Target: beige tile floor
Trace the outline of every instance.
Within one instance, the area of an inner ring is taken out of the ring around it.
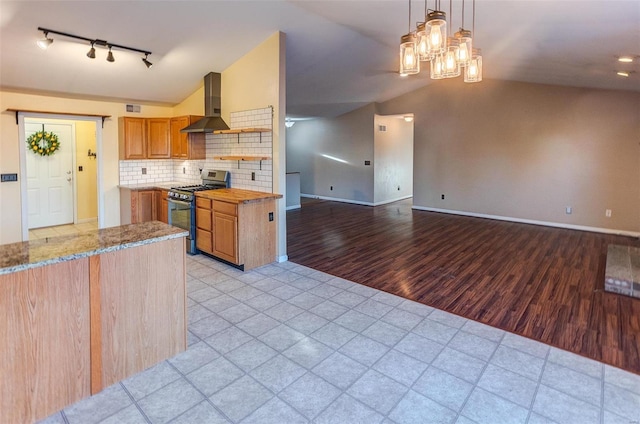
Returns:
[[[90,222],[86,222],[78,224],[72,224],[41,228],[29,230],[29,240],[44,239],[42,238],[69,235],[74,235],[86,231],[98,229],[97,219]]]
[[[374,424],[427,424],[432,423],[485,424],[628,424],[640,424],[640,376],[562,350],[290,262],[270,265],[244,273],[201,255],[187,258],[188,288],[188,350],[176,356],[112,386],[49,417],[43,423],[127,423],[292,424],[297,423]]]

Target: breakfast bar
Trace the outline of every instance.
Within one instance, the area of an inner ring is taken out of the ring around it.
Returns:
[[[0,358],[0,422],[33,422],[153,365],[186,349],[186,282],[185,231],[156,221],[90,231],[82,234],[0,245]]]

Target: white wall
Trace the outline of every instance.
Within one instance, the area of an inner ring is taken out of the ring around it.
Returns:
[[[527,220],[571,226],[610,230],[614,232],[640,232],[640,93],[576,88],[524,83],[486,80],[478,84],[467,84],[454,80],[443,80],[379,105],[379,112],[389,114],[411,111],[415,114],[414,206]],[[605,209],[613,210],[610,219],[605,216]],[[572,207],[572,215],[564,213],[567,206]]]
[[[376,205],[390,202],[409,197],[413,194],[413,122],[406,122],[401,115],[384,116],[375,114],[374,122],[374,201]],[[382,125],[387,131],[380,131]]]
[[[319,196],[370,204],[374,202],[374,152],[373,131],[375,106],[371,104],[333,119],[317,119],[297,122],[293,127],[287,129],[287,172],[300,172],[301,194]],[[365,160],[371,161],[371,165],[365,166]]]

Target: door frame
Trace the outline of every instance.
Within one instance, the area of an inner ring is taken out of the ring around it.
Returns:
[[[98,214],[98,228],[103,228],[104,224],[103,176],[102,155],[102,119],[98,117],[57,114],[26,112],[18,112],[20,173],[21,211],[22,241],[29,241],[28,214],[27,190],[26,147],[25,118],[66,121],[94,121],[96,128],[97,172]],[[76,161],[76,153],[74,147],[73,160],[73,166],[74,188],[73,192],[74,204],[74,224],[77,218]],[[75,133],[73,139],[75,145]]]

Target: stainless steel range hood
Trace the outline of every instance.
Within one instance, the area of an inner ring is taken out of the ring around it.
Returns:
[[[205,117],[190,125],[181,130],[182,133],[210,133],[217,130],[226,130],[230,127],[225,123],[221,117],[221,73],[211,72],[204,77],[205,105]]]

